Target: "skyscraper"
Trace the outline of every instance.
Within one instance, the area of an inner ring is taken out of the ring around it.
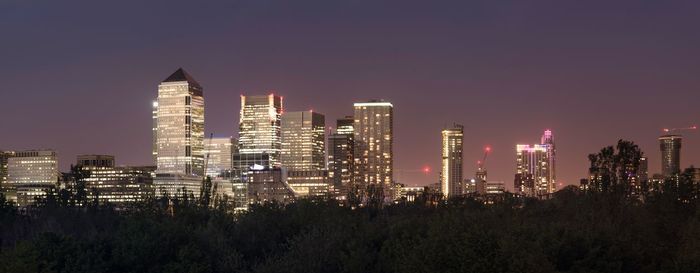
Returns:
[[[232,170],[233,165],[232,161],[233,155],[237,148],[238,143],[236,139],[232,137],[215,137],[210,139],[205,140],[204,152],[205,156],[206,170],[205,174],[213,178],[221,176],[226,172]]]
[[[184,190],[197,196],[201,185],[201,178],[204,174],[204,106],[203,89],[193,77],[180,68],[158,85],[157,114],[157,133],[156,137],[157,149],[157,166],[155,184],[157,193],[165,192],[172,196]]]
[[[661,168],[662,174],[664,178],[668,178],[677,177],[680,173],[680,164],[681,150],[682,136],[669,134],[670,135],[663,135],[658,138],[660,144],[661,156]]]
[[[283,110],[283,98],[273,94],[268,95],[252,96],[241,96],[241,104],[239,130],[239,150],[234,159],[234,168],[244,170],[257,165],[257,168],[279,168],[281,165],[281,117]]]
[[[153,164],[157,164],[157,160],[158,144],[157,140],[158,130],[157,122],[158,114],[158,101],[156,100],[152,102],[152,154]]]
[[[540,144],[530,145],[516,145],[516,172],[514,186],[517,193],[529,196],[539,196],[553,193],[556,189],[555,158],[555,148],[553,136],[551,130],[546,130],[542,136]]]
[[[326,169],[325,158],[325,118],[322,114],[311,111],[300,111],[298,112],[284,112],[281,117],[281,137],[282,143],[281,164],[289,170],[296,171],[309,171],[322,170]]]
[[[442,130],[442,165],[440,178],[441,180],[441,192],[446,198],[462,195],[463,186],[462,182],[463,176],[463,149],[464,127],[458,124],[454,124],[453,128],[450,128]]]
[[[393,104],[384,101],[374,100],[367,102],[354,104],[354,138],[355,182],[361,187],[365,188],[371,185],[381,185],[384,191],[391,190],[393,183]]]
[[[337,120],[337,124],[335,132],[328,136],[328,145],[329,149],[328,156],[328,163],[329,175],[335,188],[340,191],[339,194],[344,197],[353,180],[354,170],[354,122],[354,117],[346,117]]]

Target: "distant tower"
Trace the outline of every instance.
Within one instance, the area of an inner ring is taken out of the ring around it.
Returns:
[[[345,196],[345,191],[349,188],[353,178],[354,154],[353,155],[354,147],[354,118],[351,115],[337,120],[336,131],[328,136],[328,164],[329,176],[335,188],[341,190],[341,195]]]
[[[281,164],[290,170],[301,171],[321,170],[326,169],[325,158],[325,118],[322,114],[311,111],[300,111],[298,112],[286,112],[282,114],[281,121],[281,133],[282,145]]]
[[[282,147],[281,134],[281,117],[283,110],[283,101],[282,97],[272,94],[268,95],[246,96],[241,95],[241,104],[239,130],[239,152],[234,158],[234,168],[242,170],[246,170],[253,166],[268,169],[281,167],[281,151]]]
[[[549,175],[547,179],[549,182],[547,185],[547,193],[554,193],[556,190],[556,148],[554,138],[551,130],[545,130],[541,138],[540,144],[547,146],[547,155],[549,170]]]
[[[154,183],[157,193],[164,191],[170,195],[183,194],[182,189],[198,197],[201,182],[201,178],[204,174],[204,106],[203,89],[196,80],[181,68],[180,68],[159,84],[156,116],[157,132],[156,139],[157,147],[156,154],[157,168]]]
[[[463,147],[464,129],[462,125],[455,124],[452,128],[442,130],[442,158],[441,181],[441,191],[446,198],[462,195],[463,164]]]
[[[666,178],[675,177],[680,174],[680,161],[681,153],[682,135],[670,135],[664,135],[659,137],[660,148],[662,157],[661,164],[662,175]]]
[[[516,145],[516,172],[514,186],[517,193],[530,196],[537,196],[549,194],[556,191],[555,154],[555,148],[553,136],[551,130],[546,130],[542,136],[540,144],[530,145]]]
[[[355,180],[358,185],[365,188],[370,185],[381,185],[386,193],[393,185],[393,105],[389,102],[374,100],[373,101],[354,104],[354,149],[355,171]]]
[[[156,100],[152,102],[152,153],[153,165],[157,165],[158,144],[157,140],[158,130],[157,122],[158,118],[158,101]]]

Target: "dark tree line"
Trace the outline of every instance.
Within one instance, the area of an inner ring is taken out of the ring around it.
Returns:
[[[602,149],[597,153],[589,155],[590,166],[589,171],[591,175],[587,191],[617,196],[629,201],[636,200],[646,200],[652,198],[675,198],[684,202],[700,197],[700,188],[695,178],[695,169],[691,166],[679,174],[654,181],[650,179],[640,165],[643,154],[639,147],[631,141],[619,140],[616,146],[609,146]],[[662,197],[659,193],[664,193]]]
[[[696,272],[700,265],[700,213],[697,201],[681,202],[673,198],[659,198],[643,203],[625,203],[609,195],[584,193],[572,187],[560,191],[550,200],[506,198],[489,206],[473,198],[454,199],[431,206],[414,202],[382,207],[349,209],[331,201],[323,202],[301,201],[286,206],[270,205],[252,207],[248,213],[233,216],[223,208],[212,208],[188,201],[171,204],[155,199],[138,205],[125,213],[108,207],[96,206],[78,209],[66,207],[43,207],[22,215],[4,201],[0,209],[0,233],[1,237],[0,272]]]
[[[700,202],[696,197],[680,198],[687,192],[678,184],[647,199],[629,198],[624,186],[633,183],[627,172],[634,169],[634,161],[617,154],[635,157],[637,153],[633,147],[620,153],[608,150],[592,164],[607,168],[599,186],[608,190],[584,191],[572,186],[562,189],[546,201],[505,195],[485,205],[483,200],[468,197],[440,200],[431,195],[417,197],[415,201],[386,206],[353,207],[330,200],[301,200],[285,206],[274,204],[251,207],[247,213],[232,215],[225,202],[214,202],[209,195],[203,195],[206,200],[196,200],[187,196],[176,198],[152,198],[123,210],[100,204],[81,206],[60,202],[42,203],[21,213],[0,195],[0,272],[697,272],[700,267]]]

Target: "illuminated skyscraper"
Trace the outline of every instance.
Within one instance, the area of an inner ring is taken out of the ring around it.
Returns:
[[[212,177],[212,178],[222,176],[226,172],[232,170],[233,165],[232,161],[233,155],[237,148],[237,140],[232,137],[215,137],[210,139],[205,140],[205,144],[204,149],[206,165],[206,175]]]
[[[257,168],[277,168],[281,167],[281,117],[283,110],[283,101],[282,97],[271,94],[270,95],[250,96],[241,96],[241,104],[239,130],[239,150],[234,159],[234,168],[244,170],[257,165]]]
[[[682,135],[663,135],[658,138],[660,144],[661,156],[661,168],[663,177],[666,178],[677,177],[680,173],[681,147],[682,139]]]
[[[441,177],[441,192],[446,198],[462,195],[463,185],[463,147],[464,129],[462,125],[455,124],[452,128],[442,130],[442,165],[440,179]]]
[[[384,191],[390,190],[393,185],[393,105],[389,102],[373,100],[369,102],[354,104],[354,140],[355,180],[358,186],[365,187],[372,185],[382,185]]]
[[[353,179],[354,161],[354,140],[354,117],[346,117],[337,120],[337,126],[335,132],[328,136],[328,148],[329,146],[328,161],[329,175],[335,188],[342,192],[338,192],[343,196],[347,195],[345,191],[352,185],[350,185]]]
[[[325,118],[322,114],[311,111],[301,111],[297,112],[286,112],[281,115],[281,138],[282,142],[281,165],[292,171],[313,171],[326,169],[325,158]]]
[[[42,198],[46,196],[46,191],[51,188],[55,187],[58,182],[59,175],[57,157],[56,152],[49,150],[33,150],[31,151],[24,151],[18,152],[12,157],[8,159],[7,168],[7,182],[4,188],[10,192],[10,199],[17,202],[18,205],[23,206],[31,204],[38,198]]]
[[[157,125],[158,111],[158,104],[157,100],[156,100],[152,102],[152,152],[153,164],[157,164],[157,157],[158,145],[157,141],[158,129]]]
[[[156,137],[157,149],[157,166],[155,184],[157,193],[165,192],[172,196],[179,193],[183,194],[182,189],[198,197],[202,177],[204,173],[204,106],[203,89],[193,77],[180,68],[158,85],[157,115],[157,133]]]
[[[546,130],[542,136],[540,144],[530,145],[516,145],[516,172],[514,185],[516,193],[529,196],[539,196],[549,194],[555,192],[556,188],[555,159],[555,148],[553,136],[551,130]]]

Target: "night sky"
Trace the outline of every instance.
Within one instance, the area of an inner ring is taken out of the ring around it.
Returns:
[[[352,103],[380,97],[392,102],[395,108],[395,168],[398,181],[414,186],[438,182],[441,128],[454,122],[465,124],[465,177],[471,177],[485,144],[494,147],[488,162],[489,180],[502,180],[511,189],[515,167],[515,143],[536,143],[544,129],[553,129],[557,145],[558,182],[575,184],[588,173],[587,155],[622,138],[637,142],[650,158],[650,172],[660,171],[658,138],[663,127],[682,127],[700,123],[700,1],[490,1],[327,1],[33,1],[0,1],[0,125],[0,149],[57,149],[62,169],[66,170],[78,154],[115,154],[118,164],[150,164],[151,138],[151,100],[157,96],[157,84],[181,66],[204,86],[207,133],[237,136],[240,95],[277,93],[284,96],[286,111],[311,109],[325,114],[328,127],[337,118],[352,113]],[[685,132],[682,165],[700,164],[700,132]],[[428,176],[415,172],[427,165],[434,169]]]

